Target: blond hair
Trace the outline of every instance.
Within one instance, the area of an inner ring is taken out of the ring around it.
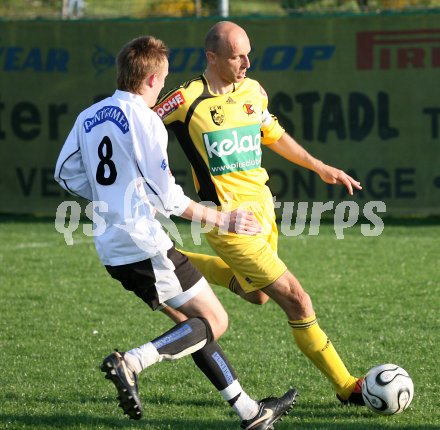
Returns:
[[[141,36],[130,41],[122,48],[117,57],[117,89],[139,94],[143,82],[149,75],[160,72],[162,66],[169,56],[169,49],[163,41],[152,36]]]

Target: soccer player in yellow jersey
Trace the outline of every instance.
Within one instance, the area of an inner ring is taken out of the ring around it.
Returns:
[[[277,255],[277,231],[272,194],[266,184],[269,175],[261,165],[261,144],[265,146],[293,163],[316,172],[325,183],[344,185],[352,196],[354,189],[361,189],[360,183],[341,170],[328,165],[313,157],[289,135],[268,111],[268,96],[258,82],[245,76],[249,67],[250,41],[244,29],[232,22],[222,21],[214,25],[208,32],[205,43],[207,66],[205,73],[164,95],[154,108],[168,128],[173,130],[191,165],[196,188],[201,200],[214,202],[220,208],[246,208],[253,212],[264,230],[256,236],[246,236],[238,234],[218,234],[218,230],[212,230],[205,236],[218,257],[192,253],[185,253],[211,283],[225,286],[252,302],[262,304],[271,298],[285,311],[296,345],[332,383],[341,402],[362,405],[361,386],[362,379],[351,375],[330,341],[318,324],[311,299],[294,275]],[[176,312],[169,310],[169,316],[178,322],[183,317]]]

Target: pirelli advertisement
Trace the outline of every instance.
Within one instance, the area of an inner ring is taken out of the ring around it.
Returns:
[[[421,15],[262,19],[233,19],[247,30],[252,44],[250,76],[260,81],[269,96],[269,109],[289,133],[311,153],[325,162],[345,170],[362,183],[364,189],[349,198],[343,187],[326,186],[317,175],[284,160],[266,148],[262,148],[262,164],[269,172],[271,189],[279,202],[336,202],[352,200],[362,208],[370,202],[383,202],[380,207],[390,216],[440,214],[440,23],[437,15]],[[0,22],[0,213],[17,213],[54,214],[59,204],[72,198],[55,183],[53,176],[55,163],[62,145],[79,112],[95,101],[112,94],[115,88],[115,58],[121,46],[135,36],[151,34],[163,39],[170,48],[170,71],[165,90],[204,72],[204,36],[215,20],[204,19],[191,21],[71,22]],[[176,140],[170,134],[169,149],[171,167],[176,178],[190,196],[195,197],[189,165]]]

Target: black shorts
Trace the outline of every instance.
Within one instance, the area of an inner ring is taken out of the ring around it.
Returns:
[[[187,257],[176,250],[174,246],[165,252],[160,253],[149,259],[129,264],[116,266],[105,266],[107,270],[113,278],[121,282],[125,289],[133,292],[154,310],[161,305],[168,305],[174,308],[178,308],[192,298],[203,288],[208,285],[206,281],[201,274],[190,262]]]

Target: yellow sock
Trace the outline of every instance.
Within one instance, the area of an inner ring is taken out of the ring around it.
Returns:
[[[203,254],[194,253],[178,249],[179,251],[188,257],[191,262],[203,275],[207,279],[208,283],[225,287],[230,289],[235,292],[233,289],[234,283],[233,284],[234,274],[230,268],[220,257]]]
[[[346,400],[353,390],[357,379],[350,374],[329,339],[319,326],[315,315],[302,320],[288,321],[292,329],[293,336],[299,348],[326,377],[334,386],[337,393],[342,399]]]

